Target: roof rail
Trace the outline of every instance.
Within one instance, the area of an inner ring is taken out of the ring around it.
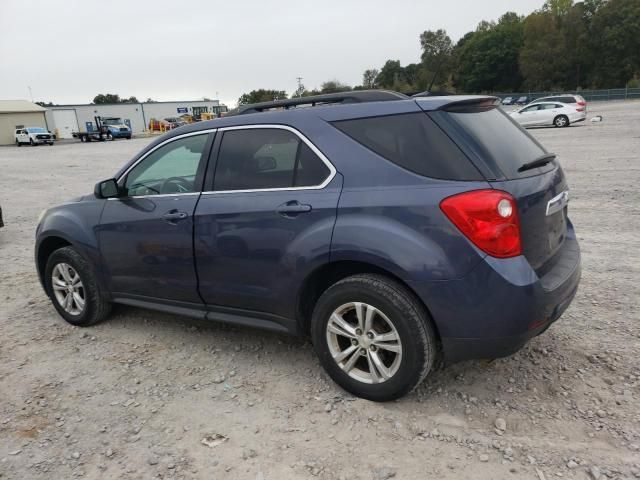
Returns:
[[[381,101],[406,100],[408,96],[401,93],[387,90],[360,90],[303,97],[244,105],[240,105],[235,111],[229,112],[228,116],[262,112],[273,109],[287,109],[303,105],[317,106],[316,105],[357,103]]]

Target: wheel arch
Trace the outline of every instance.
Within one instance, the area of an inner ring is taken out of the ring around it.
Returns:
[[[69,240],[58,235],[52,235],[44,238],[38,245],[36,253],[36,260],[37,268],[40,280],[44,288],[44,275],[47,261],[52,253],[57,250],[69,246],[73,246]]]
[[[308,336],[310,329],[312,312],[319,298],[330,286],[347,277],[359,274],[377,274],[387,277],[403,286],[428,313],[438,344],[440,344],[440,334],[436,323],[433,319],[429,308],[407,282],[389,270],[369,262],[350,260],[341,260],[327,263],[312,271],[304,280],[296,298],[296,316],[300,333]]]

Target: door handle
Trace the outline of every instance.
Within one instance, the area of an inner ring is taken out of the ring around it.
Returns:
[[[307,204],[302,204],[297,201],[289,201],[277,207],[276,212],[284,216],[294,216],[298,214],[303,213],[309,212],[312,210],[312,206]]]
[[[186,219],[189,215],[185,212],[179,211],[175,209],[164,214],[162,217],[164,220],[170,223],[174,223],[178,221]]]

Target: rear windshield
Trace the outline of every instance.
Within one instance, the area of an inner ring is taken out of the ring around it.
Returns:
[[[521,166],[536,159],[547,152],[538,142],[512,120],[498,107],[487,110],[472,109],[463,111],[437,112],[445,123],[454,127],[455,131],[459,133],[474,155],[480,158],[489,168],[497,174],[502,173],[506,179],[520,178],[540,174],[555,168],[553,162],[541,167],[521,172],[517,172]]]
[[[452,180],[483,180],[482,176],[465,155],[437,124],[424,113],[411,113],[332,122],[334,126],[370,150],[401,167],[427,177]]]

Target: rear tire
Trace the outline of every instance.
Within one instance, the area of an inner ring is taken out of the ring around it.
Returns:
[[[44,276],[46,291],[59,314],[69,323],[76,326],[89,326],[99,322],[109,315],[111,308],[111,304],[105,294],[101,291],[95,275],[88,262],[72,247],[64,247],[53,252],[47,260]]]
[[[322,294],[314,309],[311,326],[311,332],[314,348],[323,366],[332,379],[344,389],[357,396],[374,401],[389,401],[402,397],[422,382],[432,368],[437,353],[435,336],[429,314],[416,298],[402,285],[382,275],[364,274],[346,278],[335,284]]]
[[[554,126],[559,128],[568,127],[570,123],[568,117],[565,115],[560,115],[554,118]]]

